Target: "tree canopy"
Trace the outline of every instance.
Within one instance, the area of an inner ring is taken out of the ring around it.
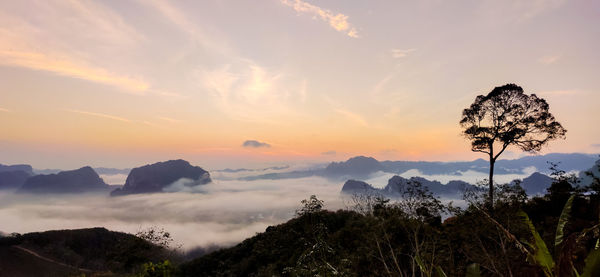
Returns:
[[[549,111],[549,105],[545,100],[534,94],[527,95],[520,86],[513,84],[508,84],[493,89],[489,94],[477,96],[474,102],[467,108],[463,110],[460,124],[463,129],[463,135],[471,141],[471,151],[484,153],[489,156],[490,164],[490,175],[489,179],[490,193],[490,201],[493,201],[493,167],[496,160],[510,145],[515,146],[526,152],[539,152],[545,144],[552,140],[565,137],[566,130]]]

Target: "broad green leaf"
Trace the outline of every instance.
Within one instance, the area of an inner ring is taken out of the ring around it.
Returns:
[[[446,273],[443,270],[440,266],[436,266],[436,270],[438,277],[447,277]]]
[[[581,277],[587,277],[600,276],[600,249],[592,249],[588,255],[585,260],[585,266],[581,275]]]
[[[576,269],[573,264],[571,264],[573,271],[573,272],[575,276],[576,277],[580,277],[580,275]]]
[[[421,256],[417,256],[416,255],[415,260],[417,263],[421,272],[426,275],[428,275],[426,269],[426,268],[420,257]]]
[[[534,239],[531,245],[533,248],[532,260],[538,265],[542,268],[546,276],[553,276],[554,261],[552,257],[549,252],[545,243],[537,231],[526,213],[522,211],[519,211],[518,215],[521,219],[523,223],[527,225]]]
[[[481,277],[480,270],[479,264],[475,263],[471,264],[467,267],[466,277]]]
[[[561,245],[564,239],[564,228],[565,226],[568,222],[570,218],[571,211],[574,198],[575,198],[575,194],[574,194],[569,197],[560,215],[556,231],[555,241],[554,245],[555,249],[555,253],[558,253],[560,245]]]

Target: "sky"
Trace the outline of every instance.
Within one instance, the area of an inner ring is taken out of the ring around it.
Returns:
[[[566,140],[552,142],[542,153],[557,152],[600,153],[600,130],[598,126],[600,95],[600,1],[531,0],[474,1],[366,1],[356,0],[166,1],[154,0],[108,1],[42,0],[38,1],[0,1],[0,164],[28,163],[37,168],[77,168],[83,166],[129,167],[181,157],[209,169],[271,164],[342,160],[355,155],[369,155],[381,160],[470,160],[483,156],[471,152],[469,142],[460,136],[459,115],[480,94],[486,94],[496,86],[515,83],[547,100],[552,112],[568,131]],[[503,157],[517,157],[522,154],[513,149]]]

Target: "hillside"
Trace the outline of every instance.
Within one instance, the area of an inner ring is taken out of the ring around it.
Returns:
[[[0,238],[0,276],[66,276],[72,273],[93,272],[132,273],[139,269],[142,264],[148,262],[158,262],[169,258],[169,252],[162,248],[130,234],[110,231],[104,228],[93,228],[89,229],[63,230],[29,233],[17,236]]]
[[[571,198],[564,227],[564,247],[548,248],[550,259],[555,259],[551,270],[559,276],[569,276],[574,268],[580,272],[586,271],[591,276],[600,276],[600,269],[591,266],[592,260],[584,258],[600,254],[593,246],[598,237],[598,216],[600,204],[600,192],[595,187],[577,188],[566,177],[554,181],[546,194],[528,199],[524,189],[516,185],[501,185],[497,187],[493,215],[488,214],[483,208],[482,194],[468,195],[469,207],[463,211],[443,205],[426,187],[414,182],[403,182],[403,197],[391,202],[377,197],[359,197],[349,204],[350,209],[333,212],[322,209],[323,202],[314,197],[304,202],[296,217],[285,223],[273,226],[233,247],[217,251],[183,264],[178,269],[178,276],[419,276],[419,272],[428,272],[434,276],[463,276],[474,267],[484,276],[544,276],[543,266],[527,256],[537,251],[533,244],[534,236],[540,236],[536,244],[554,245],[557,225],[563,209]],[[345,184],[346,190],[372,189],[365,182],[350,181]],[[441,216],[449,212],[450,216],[442,223]],[[527,220],[522,219],[524,214],[528,215]],[[600,259],[594,264],[600,267]]]

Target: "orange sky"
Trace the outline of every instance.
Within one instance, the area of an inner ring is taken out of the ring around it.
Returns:
[[[129,167],[165,159],[184,158],[209,168],[340,160],[359,154],[394,160],[463,160],[481,157],[469,151],[469,143],[460,137],[460,112],[478,96],[508,82],[520,84],[527,93],[536,93],[549,101],[553,114],[568,129],[567,140],[553,142],[543,152],[600,152],[600,128],[596,128],[600,101],[600,30],[599,3],[594,1],[474,1],[401,3],[291,0],[251,1],[198,1],[180,2],[156,1],[3,1],[0,10],[0,164],[28,163],[40,168],[72,168],[85,165],[116,167]],[[256,140],[270,147],[242,147],[245,140]],[[519,157],[520,153],[506,153],[505,158]]]

